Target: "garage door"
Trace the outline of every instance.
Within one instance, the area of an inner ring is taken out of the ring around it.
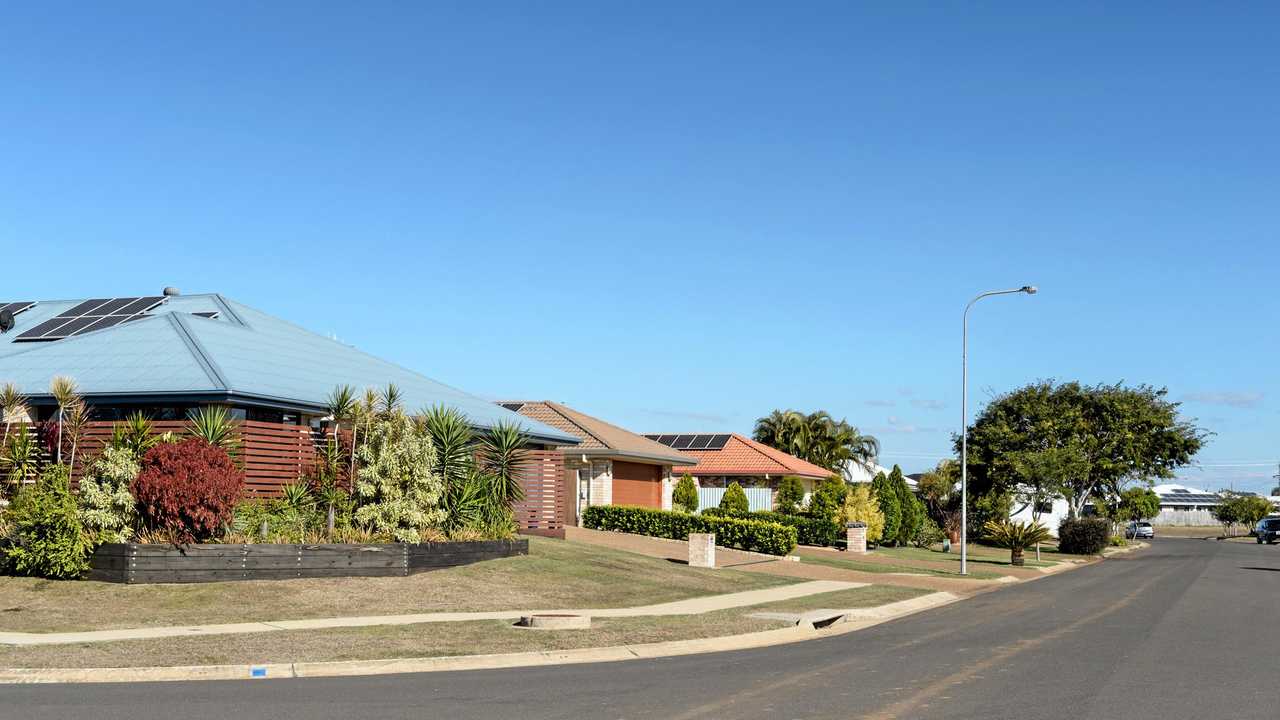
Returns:
[[[613,465],[612,503],[616,505],[632,505],[656,508],[661,508],[661,466],[614,461]]]

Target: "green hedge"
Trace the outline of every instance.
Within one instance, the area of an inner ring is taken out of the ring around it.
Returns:
[[[585,528],[614,531],[681,540],[687,540],[690,533],[715,533],[717,545],[776,555],[787,555],[797,546],[797,529],[779,523],[760,520],[690,514],[627,506],[591,506],[583,512],[582,521]]]
[[[1099,553],[1108,546],[1110,535],[1110,523],[1104,519],[1092,517],[1077,519],[1064,518],[1059,527],[1059,551],[1063,553],[1090,555]]]
[[[797,542],[802,545],[835,547],[838,540],[843,540],[840,525],[834,521],[801,515],[791,515],[770,511],[757,511],[744,514],[729,513],[719,508],[708,508],[702,511],[703,515],[773,522],[797,529]]]

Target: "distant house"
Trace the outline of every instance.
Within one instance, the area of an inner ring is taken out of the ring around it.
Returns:
[[[494,405],[490,402],[218,294],[182,295],[169,288],[159,296],[18,302],[0,300],[0,308],[13,316],[13,326],[0,333],[0,382],[14,382],[30,400],[31,412],[26,422],[45,422],[56,416],[56,405],[48,390],[53,376],[73,378],[98,425],[90,430],[100,439],[110,435],[110,423],[139,410],[156,422],[157,430],[180,428],[189,411],[207,405],[223,406],[240,424],[248,490],[264,495],[277,494],[281,485],[293,482],[312,466],[314,434],[327,422],[329,393],[338,385],[349,384],[360,390],[396,384],[408,412],[439,404],[456,408],[481,432],[503,421],[515,423],[528,435],[534,456],[558,467],[559,449],[579,442],[576,436]]]
[[[752,510],[771,509],[775,492],[782,477],[792,475],[800,478],[807,494],[812,492],[817,482],[833,473],[814,464],[735,433],[717,434],[646,434],[648,438],[697,459],[696,465],[674,467],[672,472],[678,476],[688,472],[699,485],[699,507],[717,504],[729,484],[736,482],[747,491],[748,499]]]
[[[697,462],[697,458],[556,402],[546,401],[502,401],[502,407],[541,424],[580,438],[580,443],[564,448],[564,516],[566,524],[577,525],[584,508],[595,505],[631,505],[671,510],[673,483],[673,466],[688,466]]]
[[[1183,485],[1169,483],[1157,485],[1151,489],[1160,497],[1160,512],[1151,521],[1154,526],[1198,526],[1219,524],[1210,511],[1221,502],[1221,495]]]

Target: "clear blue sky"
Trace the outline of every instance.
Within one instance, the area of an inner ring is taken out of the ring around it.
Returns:
[[[1275,4],[1088,4],[1052,10],[1019,3],[579,3],[134,3],[8,6],[0,17],[0,227],[6,299],[144,294],[172,283],[187,292],[219,291],[486,397],[557,399],[639,431],[750,430],[754,418],[776,407],[825,408],[880,437],[885,461],[920,471],[946,453],[959,422],[960,309],[977,290],[1036,283],[1039,296],[990,299],[975,312],[971,338],[971,400],[1043,377],[1162,385],[1216,435],[1185,478],[1194,485],[1268,489],[1280,451],[1276,270],[1280,269],[1280,15]]]

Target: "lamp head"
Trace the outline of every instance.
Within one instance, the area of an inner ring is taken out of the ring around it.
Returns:
[[[1039,289],[1035,286],[1024,286],[1019,290],[1029,295],[1033,295],[1037,293]]]

